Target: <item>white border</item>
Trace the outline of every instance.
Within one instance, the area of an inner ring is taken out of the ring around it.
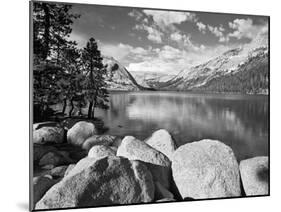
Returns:
[[[0,35],[1,46],[0,50],[1,54],[1,81],[0,85],[1,97],[1,137],[1,172],[0,177],[1,187],[0,192],[1,206],[1,211],[28,211],[28,205],[29,190],[28,185],[28,165],[29,150],[28,146],[29,118],[29,102],[28,98],[29,92],[29,33],[28,22],[29,12],[27,0],[7,0],[1,2],[1,9],[0,13],[1,17],[1,31]],[[239,13],[246,14],[267,15],[271,15],[271,111],[271,197],[205,201],[195,202],[189,202],[173,204],[162,204],[116,207],[112,207],[88,209],[77,209],[73,211],[105,211],[124,212],[163,211],[194,211],[198,212],[203,211],[251,211],[255,212],[260,211],[269,211],[280,208],[280,161],[281,140],[279,139],[280,123],[280,94],[281,90],[280,86],[281,74],[280,61],[281,53],[280,42],[281,38],[280,23],[281,17],[280,6],[277,1],[247,0],[235,0],[231,1],[221,0],[173,0],[169,1],[159,0],[87,0],[68,0],[68,2],[72,2],[113,5],[156,8],[219,12]]]

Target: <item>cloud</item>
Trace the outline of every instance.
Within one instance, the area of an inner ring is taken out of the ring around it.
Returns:
[[[76,45],[80,48],[82,48],[86,46],[86,44],[89,39],[88,37],[82,34],[76,32],[72,32],[69,37],[68,39],[72,41],[76,41],[78,45]]]
[[[158,55],[160,59],[167,60],[173,60],[177,59],[182,58],[183,54],[185,54],[185,51],[182,51],[176,48],[166,45],[164,46],[163,46],[161,50],[160,50]]]
[[[143,14],[139,11],[134,9],[132,11],[127,14],[131,17],[133,17],[138,21],[139,21],[143,18]]]
[[[187,67],[190,62],[189,59],[188,54],[186,51],[178,49],[168,45],[166,45],[160,48],[153,48],[155,49],[150,48],[149,52],[147,55],[145,60],[143,60],[136,62],[129,63],[127,67],[129,71],[134,72],[144,72],[142,71],[149,72],[156,72],[170,74],[175,74],[184,67]]]
[[[267,24],[263,25],[254,25],[252,19],[248,18],[249,19],[236,19],[232,22],[229,22],[229,27],[234,30],[234,31],[227,36],[232,37],[234,37],[238,39],[246,38],[253,39],[260,33],[267,33],[268,27],[268,25]]]
[[[208,26],[209,31],[215,35],[217,37],[222,37],[223,36],[223,32],[221,31],[220,30],[218,27],[214,27],[209,25]]]
[[[105,43],[99,42],[99,48],[101,52],[102,55],[109,56],[114,58],[124,65],[126,65],[130,62],[135,61],[145,60],[146,56],[152,51],[152,47],[149,47],[145,49],[141,47],[134,47],[130,45],[121,43],[117,44]]]
[[[219,27],[215,26],[207,25],[209,31],[217,37],[219,38],[219,42],[227,42],[229,41],[229,37],[224,35],[224,33],[223,33],[225,30],[221,24]]]
[[[130,53],[130,47],[122,44],[121,43],[117,45],[115,44],[105,44],[101,43],[99,48],[101,52],[102,55],[110,56],[113,57],[118,60],[121,61]]]
[[[165,30],[165,28],[174,24],[179,24],[185,21],[195,21],[197,18],[195,14],[194,13],[186,12],[167,11],[155,10],[143,10],[143,12],[147,15],[152,17],[154,22],[162,29]]]
[[[127,44],[120,43],[118,44],[108,44],[100,43],[99,46],[100,46],[99,48],[102,54],[106,56],[110,56],[115,58],[116,59],[121,62],[124,62],[124,59],[128,56],[133,54],[134,55],[145,55],[147,52],[148,51],[141,47],[134,47]]]
[[[133,29],[139,30],[143,30],[147,32],[147,39],[158,44],[163,43],[164,38],[169,39],[185,46],[190,46],[190,37],[186,35],[182,34],[175,24],[179,24],[186,21],[194,22],[199,21],[197,17],[194,13],[186,12],[165,11],[157,10],[148,10],[146,9],[141,11],[143,12],[132,10],[128,15],[135,18],[139,23]]]
[[[162,43],[162,37],[164,34],[154,27],[153,26],[149,26],[145,24],[139,24],[135,26],[135,29],[139,30],[143,30],[147,32],[148,33],[147,38],[152,41],[158,43]]]
[[[173,33],[172,33],[170,37],[171,37],[171,39],[178,42],[182,40],[182,36],[179,32],[175,32]]]
[[[138,24],[133,28],[137,30],[142,30],[147,32],[147,39],[152,41],[156,43],[161,43],[162,41],[162,39],[163,33],[159,31],[156,27],[152,25],[150,27],[148,19],[143,13],[138,10],[135,10],[135,9],[130,12],[127,14],[131,17],[135,18],[140,24]]]
[[[197,22],[196,24],[200,32],[202,32],[204,35],[206,32],[206,27],[207,29],[206,25],[201,22]]]
[[[177,42],[178,46],[180,47],[184,47],[189,51],[197,51],[205,47],[203,46],[205,45],[198,45],[194,44],[191,40],[190,35],[183,34],[179,31],[176,31],[170,35],[170,39],[173,41]]]

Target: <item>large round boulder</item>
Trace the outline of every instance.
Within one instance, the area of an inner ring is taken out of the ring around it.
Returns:
[[[114,156],[116,155],[114,149],[113,151],[110,147],[101,145],[96,145],[92,147],[88,153],[88,157],[96,159],[98,159],[109,156]]]
[[[98,133],[97,132],[95,125],[92,123],[84,121],[80,121],[73,125],[72,128],[69,129],[67,133],[67,139],[68,143],[73,144],[71,145],[79,146],[81,147],[83,143],[84,143],[86,139]]]
[[[261,157],[255,157],[250,159],[242,160],[239,165],[242,182],[244,190],[247,196],[256,195],[267,195],[268,193],[269,168],[268,167],[268,157],[264,156],[259,156]]]
[[[154,181],[158,181],[160,183],[169,190],[171,178],[171,163],[169,159],[163,154],[150,146],[144,142],[137,139],[132,136],[127,136],[122,140],[121,144],[117,150],[117,156],[120,156],[128,158],[130,160],[137,160],[142,161],[146,163],[146,165],[153,175]]]
[[[64,129],[60,127],[50,127],[44,126],[46,127],[42,127],[36,130],[33,130],[33,143],[37,144],[54,143],[63,143],[64,141]]]
[[[154,199],[154,186],[151,174],[143,163],[139,161],[129,161],[128,159],[114,156],[110,156],[97,160],[88,157],[80,160],[74,168],[58,183],[51,188],[36,205],[36,209],[49,209],[56,208],[79,207],[99,206],[104,205],[126,204],[150,202]]]
[[[111,146],[117,138],[116,136],[106,135],[94,135],[86,139],[84,143],[82,144],[82,148],[88,151],[94,146],[97,145]]]
[[[206,139],[200,141],[186,144],[178,148],[173,155],[172,167],[173,177],[176,185],[183,199],[187,198],[200,199],[230,197],[241,196],[240,185],[239,166],[231,148],[219,141]]]
[[[151,137],[146,140],[146,143],[157,150],[164,154],[171,160],[173,154],[176,149],[176,145],[174,140],[168,131],[164,129],[162,129],[155,131],[151,136]]]

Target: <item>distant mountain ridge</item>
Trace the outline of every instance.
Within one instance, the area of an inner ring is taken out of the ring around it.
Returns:
[[[163,74],[158,78],[153,76],[143,79],[139,83],[153,88],[157,90],[166,90],[189,91],[223,92],[232,92],[256,94],[268,94],[268,78],[269,74],[268,65],[268,48],[267,44],[256,47],[253,44],[229,50],[218,56],[202,64],[180,71],[176,76],[164,75]],[[137,80],[141,77],[138,77]]]
[[[261,52],[258,54],[248,58],[244,63],[239,64],[237,69],[227,74],[215,77],[208,81],[203,85],[193,90],[198,90],[218,92],[237,92],[251,94],[268,94],[269,85],[268,81],[269,77],[268,60],[268,53]]]
[[[130,72],[139,84],[145,87],[149,87],[151,88],[158,89],[162,86],[159,85],[162,83],[164,83],[175,77],[177,75],[168,75],[164,73],[154,72],[149,72],[133,71],[135,72]]]
[[[112,57],[103,56],[103,61],[104,65],[107,65],[107,69],[106,80],[108,87],[109,90],[123,90],[130,91],[145,90],[149,90],[152,88],[147,88],[138,84],[138,83],[131,74],[125,67]]]
[[[230,92],[253,93],[268,93],[268,46],[263,46],[261,47],[255,48],[246,53],[244,48],[238,48],[230,50],[215,58],[205,63],[180,72],[176,77],[163,84],[159,89],[170,90],[197,90],[215,92]]]
[[[130,91],[143,90],[165,90],[188,91],[221,92],[232,92],[252,94],[268,94],[269,81],[268,58],[268,49],[267,40],[263,38],[264,39],[257,39],[253,42],[242,47],[230,49],[219,56],[199,65],[181,70],[177,75],[168,75],[156,72],[134,72],[130,73],[125,67],[112,57],[104,57],[104,62],[107,66],[107,75],[106,80],[110,90],[126,90]]]

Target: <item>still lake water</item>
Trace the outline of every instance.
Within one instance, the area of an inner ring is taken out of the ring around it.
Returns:
[[[256,156],[268,155],[268,142],[269,144],[268,131],[269,120],[268,113],[268,97],[259,95],[221,94],[204,94],[169,92],[113,92],[110,96],[110,109],[106,111],[97,110],[96,115],[104,120],[106,125],[109,129],[108,134],[124,136],[127,135],[132,135],[142,140],[150,136],[155,130],[163,128],[167,129],[174,137],[178,146],[194,141],[197,141],[206,138],[219,140],[232,147],[238,160]]]

